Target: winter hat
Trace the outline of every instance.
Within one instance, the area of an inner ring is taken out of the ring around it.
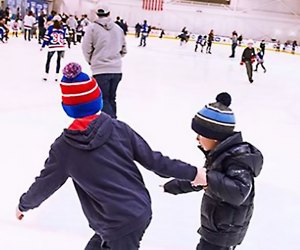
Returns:
[[[207,105],[198,112],[192,120],[192,129],[198,134],[210,139],[214,139],[220,141],[224,140],[229,136],[233,134],[233,132],[235,125],[235,117],[233,111],[229,107],[231,103],[231,97],[228,93],[224,92],[219,94],[218,94],[216,98],[216,102]]]
[[[250,38],[247,42],[247,44],[252,44],[253,46],[254,42],[252,39],[251,40]]]
[[[90,77],[86,74],[82,72],[80,64],[74,63],[69,63],[64,67],[63,72],[63,76],[60,85],[62,93],[62,106],[67,115],[73,118],[80,118],[91,115],[95,114],[102,109],[103,105],[102,97],[102,93],[95,79]]]
[[[110,14],[110,10],[109,10],[108,6],[104,5],[102,6],[98,9],[96,14],[100,17],[106,17]]]
[[[52,19],[52,21],[57,21],[61,22],[62,20],[61,16],[59,15],[55,15]]]

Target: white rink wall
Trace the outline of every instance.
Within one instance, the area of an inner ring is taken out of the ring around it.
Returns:
[[[131,0],[127,1],[115,0],[91,1],[77,0],[61,0],[59,10],[67,13],[80,15],[86,12],[91,18],[95,18],[95,11],[100,4],[104,3],[110,6],[112,17],[120,16],[127,21],[130,26],[134,26],[137,22],[141,22],[146,18],[151,25],[167,30],[174,31],[180,31],[185,25],[190,32],[197,33],[206,33],[213,28],[217,34],[224,36],[230,35],[234,29],[245,37],[249,37],[259,40],[263,39],[268,40],[275,39],[284,41],[289,40],[300,40],[299,18],[300,12],[300,4],[298,0],[281,1],[273,0],[232,0],[230,7],[218,7],[209,5],[197,4],[187,4],[188,1],[165,1],[164,10],[160,12],[150,11],[146,11],[142,9],[142,0]]]

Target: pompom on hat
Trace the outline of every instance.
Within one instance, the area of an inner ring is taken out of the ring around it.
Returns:
[[[72,62],[66,65],[63,70],[63,76],[60,85],[62,93],[62,106],[67,115],[73,118],[80,118],[91,115],[95,114],[102,109],[103,106],[102,93],[95,79],[90,77],[85,73],[82,72],[81,66],[77,63]]]
[[[192,120],[192,129],[198,134],[210,139],[221,141],[225,139],[234,133],[235,121],[235,117],[233,111],[229,107],[231,103],[231,97],[228,93],[225,92],[218,94],[216,98],[216,102],[208,104],[198,112]]]

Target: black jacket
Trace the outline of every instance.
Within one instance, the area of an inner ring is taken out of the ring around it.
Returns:
[[[198,232],[205,240],[215,245],[225,246],[223,247],[235,246],[241,243],[246,233],[253,211],[254,187],[254,177],[258,176],[262,168],[263,161],[263,157],[259,150],[247,142],[243,142],[241,133],[236,133],[223,141],[213,150],[206,155],[207,181],[208,185],[202,199],[201,212],[201,226]],[[189,189],[186,181],[176,181],[174,180],[165,185],[165,191],[169,192],[173,182],[172,192],[177,194],[201,190],[191,187]]]
[[[178,160],[172,160],[158,152],[151,149],[145,140],[125,123],[111,118],[102,112],[99,117],[92,121],[85,131],[65,129],[63,133],[54,143],[51,147],[50,153],[44,168],[26,193],[20,199],[19,210],[24,211],[37,207],[63,185],[69,177],[73,180],[82,208],[91,228],[105,240],[116,240],[134,231],[148,223],[152,213],[150,196],[146,188],[141,174],[135,162],[139,163],[147,169],[161,176],[178,178],[186,180],[194,180],[197,171],[195,167]]]
[[[251,48],[251,50],[248,46],[243,52],[242,56],[242,60],[241,60],[242,62],[251,61],[256,56],[254,48]]]

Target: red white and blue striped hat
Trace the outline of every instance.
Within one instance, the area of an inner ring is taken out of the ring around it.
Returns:
[[[103,106],[102,93],[95,79],[89,76],[81,71],[81,66],[76,63],[70,63],[64,67],[63,72],[63,76],[60,85],[62,93],[62,106],[67,115],[73,118],[80,118],[95,114],[102,109]]]
[[[225,139],[234,133],[234,129],[236,121],[235,122],[235,117],[233,111],[229,107],[231,103],[231,97],[228,93],[224,92],[219,94],[218,94],[216,98],[216,102],[207,105],[198,112],[192,120],[192,129],[198,134],[210,139],[214,139],[220,141]]]

